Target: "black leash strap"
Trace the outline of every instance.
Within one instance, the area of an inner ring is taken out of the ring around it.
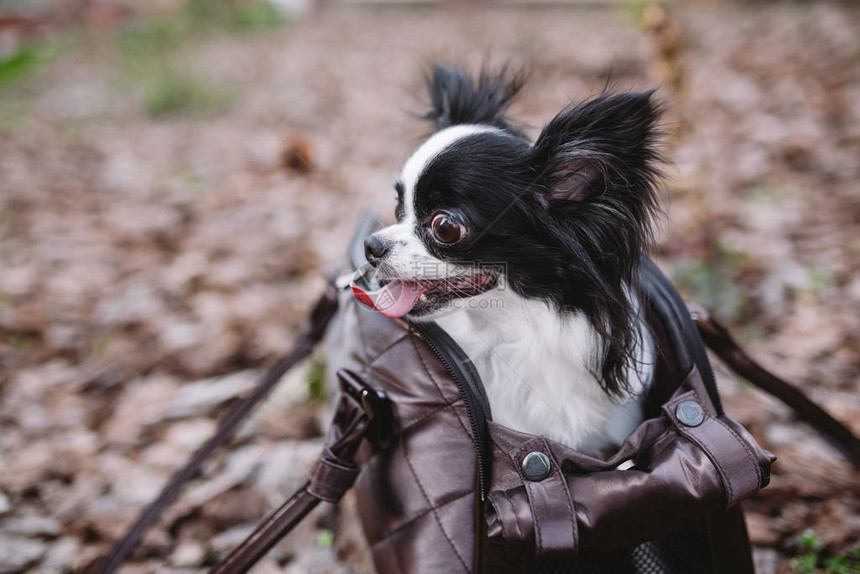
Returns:
[[[326,328],[337,309],[337,295],[333,286],[329,285],[313,307],[309,318],[303,327],[292,350],[278,361],[266,374],[247,398],[239,402],[230,409],[213,436],[198,450],[184,467],[174,475],[155,500],[147,506],[122,539],[115,545],[110,554],[99,566],[96,574],[113,574],[136,545],[139,540],[161,513],[177,496],[186,482],[192,478],[206,459],[230,438],[239,425],[254,408],[272,389],[287,371],[308,356],[324,335]]]
[[[308,481],[277,510],[265,518],[255,530],[221,562],[210,570],[210,574],[240,574],[246,572],[322,501],[336,503],[353,484],[360,470],[354,460],[355,454],[365,437],[377,448],[383,448],[393,436],[391,406],[384,394],[365,385],[359,377],[347,370],[342,370],[337,373],[341,389],[337,406],[323,453],[311,473]]]
[[[778,398],[796,412],[798,417],[811,425],[834,445],[856,467],[860,468],[860,440],[846,427],[810,399],[796,386],[778,377],[765,369],[748,355],[731,336],[728,329],[711,316],[705,309],[694,303],[688,303],[688,307],[702,337],[709,348],[734,371],[763,390]]]

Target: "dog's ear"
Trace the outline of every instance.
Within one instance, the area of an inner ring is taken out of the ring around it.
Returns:
[[[514,131],[519,134],[519,130],[505,117],[506,111],[521,89],[525,80],[525,75],[522,71],[511,72],[507,65],[496,72],[492,72],[485,68],[475,80],[462,69],[434,64],[431,73],[427,75],[427,84],[432,108],[422,117],[433,122],[437,130],[460,124],[484,124]]]
[[[626,93],[601,96],[564,110],[547,124],[535,143],[534,150],[536,167],[542,175],[541,179],[543,198],[550,207],[564,211],[581,208],[583,204],[600,202],[624,205],[637,211],[636,204],[650,210],[656,203],[655,183],[659,180],[660,155],[657,146],[659,134],[656,125],[662,107],[652,100],[653,91],[639,93]],[[642,215],[628,212],[623,215]]]
[[[603,340],[600,372],[601,386],[610,394],[618,395],[628,387],[629,367],[635,364],[637,334],[631,327],[635,312],[626,291],[641,257],[651,246],[653,216],[659,211],[657,185],[660,180],[661,157],[657,146],[659,134],[656,125],[661,107],[652,100],[653,92],[604,95],[564,110],[546,125],[533,147],[532,168],[536,174],[536,192],[550,219],[546,227],[571,254],[576,264],[566,271],[568,284],[575,285],[566,304],[583,312]]]

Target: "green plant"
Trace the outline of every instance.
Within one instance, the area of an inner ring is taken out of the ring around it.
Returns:
[[[325,362],[320,359],[314,359],[309,366],[306,379],[308,394],[309,399],[313,401],[325,401],[327,394],[325,384]]]
[[[329,548],[333,545],[335,537],[334,532],[329,529],[323,528],[318,531],[317,536],[317,545],[322,548]]]
[[[193,32],[193,28],[187,20],[180,18],[134,23],[121,31],[117,39],[118,48],[123,57],[127,79],[142,92],[143,105],[147,113],[155,118],[184,113],[210,112],[221,108],[230,102],[231,96],[229,91],[210,80],[185,68],[177,54],[183,43]]]
[[[743,299],[740,291],[733,281],[733,275],[730,262],[721,257],[716,261],[708,261],[703,258],[695,257],[680,261],[675,267],[672,275],[674,281],[680,290],[708,308],[712,309],[721,317],[728,319],[736,318],[743,309]]]
[[[131,84],[142,92],[143,105],[149,116],[160,117],[181,114],[217,111],[228,104],[234,94],[231,90],[195,72],[183,58],[183,49],[191,41],[200,39],[217,29],[238,30],[253,30],[278,27],[288,22],[285,14],[274,4],[266,0],[187,0],[182,10],[163,18],[133,21],[121,30],[117,39],[117,46],[123,57],[126,75]]]
[[[47,44],[41,43],[35,43],[20,47],[7,56],[0,59],[0,88],[29,74],[49,61],[53,57],[53,52]]]
[[[282,10],[268,0],[188,0],[185,7],[185,11],[188,19],[197,24],[213,25],[228,29],[243,30],[271,29],[280,27],[288,23],[288,19]]]
[[[233,11],[232,24],[235,28],[248,30],[277,28],[287,23],[287,19],[282,10],[269,2],[257,2],[251,3],[241,4]]]
[[[117,39],[118,46],[123,55],[134,60],[164,55],[170,50],[177,49],[190,32],[189,24],[183,19],[179,18],[172,18],[147,21],[136,21],[122,28]]]
[[[638,29],[644,28],[645,24],[645,13],[648,8],[652,6],[659,6],[659,3],[639,0],[629,0],[628,2],[619,4],[619,10],[626,15],[631,25]]]
[[[798,538],[796,542],[800,554],[791,561],[791,569],[794,574],[857,574],[860,570],[860,545],[854,548],[845,554],[837,556],[826,556],[825,547],[814,531],[807,529]]]
[[[148,114],[154,117],[160,117],[189,112],[207,112],[217,110],[225,106],[230,101],[230,94],[210,81],[193,75],[184,75],[167,67],[159,70],[143,82],[146,91],[144,105]]]
[[[832,270],[824,266],[815,266],[807,270],[808,278],[808,289],[811,293],[816,294],[820,293],[825,288],[831,285],[835,282],[836,276]]]

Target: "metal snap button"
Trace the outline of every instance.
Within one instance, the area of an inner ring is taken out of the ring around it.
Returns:
[[[681,423],[689,427],[696,427],[700,425],[704,422],[705,416],[704,410],[697,402],[690,400],[686,400],[677,404],[675,411],[676,417]]]
[[[539,482],[549,476],[551,469],[551,464],[547,455],[541,452],[536,451],[528,454],[524,457],[522,464],[523,475],[530,481]]]

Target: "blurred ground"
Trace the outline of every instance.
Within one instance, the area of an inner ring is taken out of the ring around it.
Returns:
[[[340,265],[349,233],[365,207],[387,215],[393,210],[392,176],[427,129],[408,115],[421,109],[421,71],[433,59],[477,65],[489,55],[529,64],[534,75],[514,113],[535,130],[567,103],[601,91],[609,74],[616,89],[657,87],[670,108],[668,154],[673,162],[658,260],[688,295],[716,309],[765,365],[803,385],[809,394],[860,434],[860,7],[850,4],[704,3],[673,7],[669,14],[654,7],[451,9],[436,7],[355,7],[332,3],[311,12],[300,1],[270,5],[163,1],[153,3],[14,2],[0,12],[0,491],[0,572],[67,572],[88,570],[171,474],[214,429],[220,412],[250,388],[261,368],[287,348],[327,269]],[[227,449],[215,457],[139,548],[127,572],[192,572],[211,564],[297,486],[318,451],[328,415],[319,397],[318,369],[312,365],[289,376]],[[760,572],[856,571],[846,556],[860,539],[860,485],[851,466],[780,404],[719,370],[727,411],[779,456],[771,486],[745,505]],[[366,572],[349,500],[343,513],[325,507],[259,565],[257,572]]]

